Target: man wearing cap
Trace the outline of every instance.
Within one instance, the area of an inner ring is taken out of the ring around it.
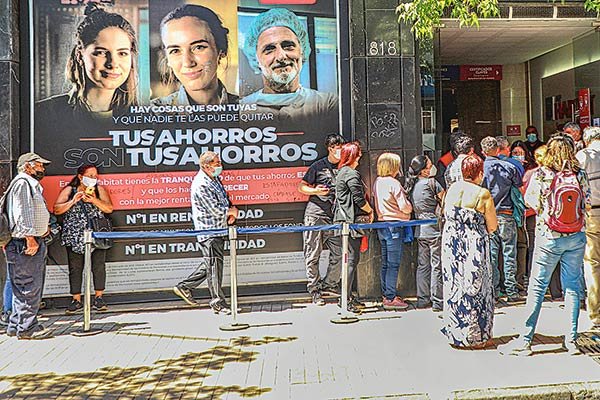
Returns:
[[[43,189],[39,182],[45,176],[45,167],[49,161],[34,153],[25,153],[19,157],[17,164],[18,173],[9,186],[6,201],[6,207],[12,234],[12,239],[5,247],[5,253],[13,294],[13,303],[12,312],[7,330],[9,336],[16,336],[20,339],[43,339],[49,337],[49,332],[40,325],[37,319],[37,314],[42,294],[44,273],[45,275],[47,249],[43,237],[47,234],[49,226],[49,213],[42,193]]]
[[[263,88],[247,96],[240,101],[244,104],[256,104],[257,109],[251,114],[260,114],[269,118],[269,123],[278,122],[277,126],[284,126],[290,130],[321,134],[338,133],[338,99],[335,93],[322,92],[301,86],[300,81],[300,74],[304,63],[309,57],[311,50],[307,31],[295,14],[287,9],[275,8],[256,16],[246,35],[243,51],[253,71],[262,76]]]

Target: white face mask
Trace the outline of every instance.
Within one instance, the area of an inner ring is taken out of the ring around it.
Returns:
[[[430,170],[429,177],[434,177],[436,176],[438,171],[437,170],[436,166],[434,165],[433,164]]]
[[[82,181],[83,185],[87,187],[92,187],[96,186],[97,182],[97,180],[96,178],[92,178],[85,176],[83,176]]]
[[[341,157],[341,149],[338,149],[334,151],[334,157],[339,160]]]

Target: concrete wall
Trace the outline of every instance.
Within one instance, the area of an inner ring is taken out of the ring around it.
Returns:
[[[526,65],[523,63],[519,64],[513,64],[503,65],[502,76],[502,80],[500,84],[500,91],[502,118],[502,133],[506,134],[506,129],[507,125],[520,125],[521,129],[521,136],[510,136],[511,140],[519,139],[523,140],[525,135],[525,129],[528,124],[527,96]]]

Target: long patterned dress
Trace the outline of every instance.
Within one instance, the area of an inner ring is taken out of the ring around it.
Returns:
[[[446,220],[442,237],[442,258],[444,327],[442,331],[447,337],[451,345],[459,347],[467,347],[482,344],[492,338],[494,303],[492,284],[492,271],[490,261],[489,239],[483,214],[471,209],[453,206],[446,214]]]

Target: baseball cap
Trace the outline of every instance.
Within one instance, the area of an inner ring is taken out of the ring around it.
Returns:
[[[17,164],[17,168],[19,168],[26,164],[28,162],[39,162],[43,164],[49,164],[52,162],[48,160],[35,153],[31,152],[28,153],[25,153],[21,155],[18,159]]]

